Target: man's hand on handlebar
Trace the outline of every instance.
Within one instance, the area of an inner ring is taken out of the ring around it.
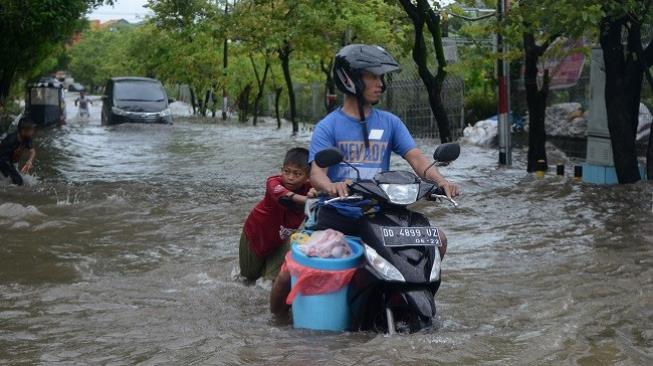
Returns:
[[[439,183],[439,185],[450,199],[459,196],[460,192],[459,186],[454,183],[445,180],[445,181]]]
[[[333,182],[323,187],[323,189],[329,196],[334,197],[347,197],[349,193],[348,192],[348,186],[346,182],[337,182],[333,183]]]

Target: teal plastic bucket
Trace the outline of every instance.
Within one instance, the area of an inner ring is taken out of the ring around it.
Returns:
[[[299,328],[317,330],[342,331],[350,328],[351,322],[351,317],[347,299],[348,285],[335,292],[317,295],[308,295],[298,294],[292,304],[293,326]],[[291,249],[293,260],[303,266],[315,269],[331,271],[346,270],[358,267],[361,262],[364,252],[363,248],[358,238],[347,237],[347,241],[352,251],[352,255],[346,258],[338,259],[332,259],[306,256],[299,248],[298,244],[292,244]],[[291,285],[294,286],[298,278],[291,276]]]

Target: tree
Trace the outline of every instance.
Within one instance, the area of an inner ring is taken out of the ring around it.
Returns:
[[[403,40],[403,30],[400,9],[389,2],[378,0],[359,1],[355,0],[333,0],[335,1],[324,2],[320,7],[321,16],[316,18],[312,27],[316,30],[320,30],[319,37],[314,38],[306,45],[310,48],[304,52],[315,55],[315,62],[324,75],[325,91],[325,108],[328,112],[334,107],[335,100],[326,97],[336,93],[336,87],[332,75],[333,59],[338,50],[348,44],[353,43],[378,44],[389,49],[395,49]]]
[[[264,69],[262,77],[259,74],[256,64],[252,55],[250,53],[250,59],[254,72],[256,79],[257,89],[257,93],[255,98],[254,105],[253,125],[256,126],[260,104],[264,94],[265,90],[265,84],[270,70],[270,66],[269,56],[266,54],[264,57]]]
[[[208,103],[214,100],[213,95],[218,84],[223,83],[226,76],[220,72],[223,55],[219,53],[217,44],[222,42],[230,25],[222,14],[222,2],[208,0],[191,0],[187,1],[165,0],[149,0],[147,6],[154,11],[154,16],[151,21],[161,32],[173,46],[168,54],[169,58],[166,64],[160,68],[167,81],[186,84],[190,85],[191,99],[194,110],[205,116],[208,110]]]
[[[522,0],[512,3],[511,10],[504,24],[499,24],[499,31],[506,35],[513,45],[521,50],[524,69],[524,79],[529,119],[529,142],[527,171],[532,172],[541,169],[547,169],[548,165],[545,145],[546,141],[545,116],[547,101],[549,93],[551,66],[540,61],[552,56],[562,59],[572,52],[579,52],[578,46],[570,46],[575,40],[589,35],[600,15],[600,6],[590,2],[575,0]],[[538,83],[538,75],[543,75],[541,83]],[[555,8],[555,16],[550,15]]]
[[[650,11],[651,1],[637,0],[621,0],[603,4],[604,15],[600,22],[600,34],[599,38],[603,53],[606,80],[605,93],[607,117],[615,167],[619,183],[633,183],[641,179],[637,159],[637,153],[635,143],[641,97],[641,90],[644,72],[648,70],[653,63],[653,40],[644,49],[642,45],[642,24],[651,24]],[[647,158],[647,169],[649,177],[653,177],[653,138],[650,137]]]
[[[137,30],[130,28],[112,30],[87,30],[83,32],[81,41],[70,49],[69,54],[70,59],[68,69],[77,81],[85,85],[90,91],[104,85],[107,79],[114,76],[131,75],[141,74],[135,70],[139,64],[128,50]]]
[[[112,3],[112,0],[53,0],[49,1],[31,0],[3,0],[0,4],[0,34],[4,35],[0,39],[0,103],[3,103],[9,94],[12,84],[20,77],[31,72],[37,66],[58,47],[64,43],[76,30],[80,30],[84,24],[82,18],[90,9],[104,3]]]
[[[236,22],[248,31],[243,33],[238,36],[253,44],[266,44],[266,48],[275,52],[280,61],[290,105],[290,118],[293,130],[293,135],[297,133],[299,129],[296,117],[296,104],[291,71],[291,56],[301,45],[305,35],[302,28],[309,20],[306,13],[301,12],[307,9],[307,0],[273,0],[267,1],[243,0],[234,5],[234,17]],[[254,37],[259,38],[254,41]]]
[[[441,19],[439,11],[439,3],[435,2],[433,6],[437,7],[434,9],[428,0],[398,0],[413,23],[414,33],[413,58],[418,68],[418,72],[427,90],[430,106],[438,126],[440,138],[443,143],[451,141],[450,125],[441,94],[446,74],[446,62],[442,40]],[[428,64],[428,52],[424,36],[424,27],[426,26],[432,38],[437,66],[435,74],[430,71]]]

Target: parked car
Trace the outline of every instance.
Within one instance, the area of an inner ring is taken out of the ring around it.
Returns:
[[[110,125],[126,123],[159,123],[168,124],[172,123],[172,116],[169,107],[170,101],[161,83],[157,80],[149,78],[135,77],[116,77],[108,80],[103,98],[102,121],[102,125]]]
[[[31,118],[38,126],[60,125],[65,124],[66,116],[63,84],[52,78],[42,78],[39,82],[27,85],[25,101],[25,114]]]

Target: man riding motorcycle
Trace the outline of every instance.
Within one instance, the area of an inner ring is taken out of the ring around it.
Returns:
[[[371,107],[377,104],[386,88],[384,74],[401,70],[398,63],[388,52],[379,46],[354,44],[343,47],[335,56],[333,75],[338,89],[345,94],[343,106],[333,111],[317,124],[310,143],[311,183],[318,190],[334,196],[347,196],[346,180],[356,178],[356,172],[343,163],[331,168],[321,168],[314,163],[315,154],[322,150],[334,147],[339,148],[344,155],[346,161],[360,169],[361,178],[372,178],[376,173],[389,170],[390,157],[392,150],[402,156],[411,166],[418,176],[432,180],[442,187],[450,199],[459,195],[459,187],[445,179],[435,167],[428,169],[431,164],[419,149],[402,121],[394,114]]]
[[[371,107],[377,104],[386,88],[384,74],[401,70],[397,62],[382,46],[354,44],[343,47],[335,56],[333,75],[338,89],[345,94],[343,106],[334,110],[317,124],[310,143],[311,181],[313,187],[332,196],[346,197],[349,191],[345,181],[357,178],[357,172],[349,166],[357,167],[361,179],[372,179],[377,173],[389,170],[391,151],[401,155],[411,166],[417,175],[432,181],[442,188],[450,199],[459,195],[460,191],[457,185],[446,180],[421,152],[402,121],[396,115]],[[281,272],[273,285],[270,300],[270,308],[273,313],[280,313],[288,310],[285,300],[290,288],[290,277],[288,272]],[[341,222],[335,228],[349,235],[357,235],[354,221],[341,217],[336,211],[321,210],[318,219],[318,226],[327,227],[328,223]],[[323,150],[336,147],[343,153],[345,162],[326,168],[319,167],[314,160],[317,153]],[[446,238],[441,230],[442,254],[446,248]]]

